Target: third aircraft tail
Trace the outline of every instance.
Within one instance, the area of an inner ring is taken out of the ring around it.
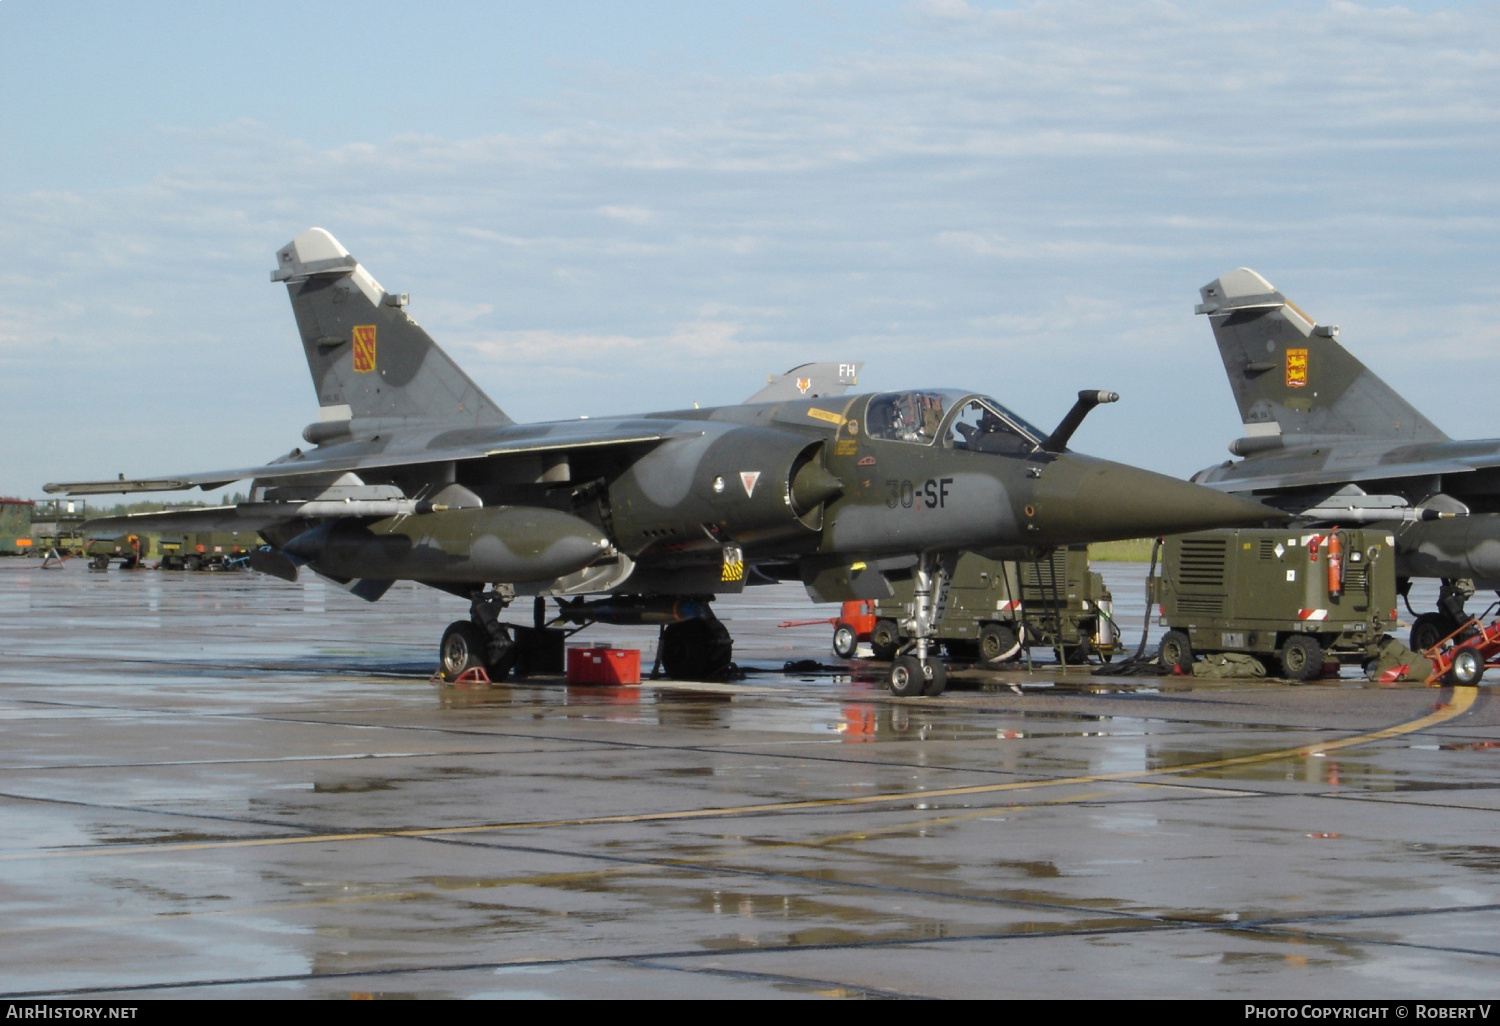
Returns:
[[[1333,436],[1418,442],[1446,440],[1447,436],[1337,342],[1338,327],[1318,324],[1253,270],[1239,267],[1203,287],[1196,312],[1208,316],[1247,434],[1231,448],[1242,456],[1267,446],[1294,446]]]

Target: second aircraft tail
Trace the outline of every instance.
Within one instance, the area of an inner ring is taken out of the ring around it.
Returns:
[[[1448,437],[1337,341],[1338,327],[1318,324],[1253,270],[1239,267],[1203,287],[1197,313],[1207,315],[1247,434],[1234,449],[1243,455],[1264,445],[1295,445],[1302,435],[1310,441],[1325,436],[1351,436],[1385,440],[1440,441]]]

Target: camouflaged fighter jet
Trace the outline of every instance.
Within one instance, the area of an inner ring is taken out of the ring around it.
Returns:
[[[891,689],[902,695],[941,692],[947,674],[932,645],[947,572],[961,550],[1034,551],[1062,544],[1263,522],[1272,512],[1262,505],[1149,472],[1072,453],[1065,444],[1090,408],[1113,395],[1087,392],[1054,432],[1040,431],[994,400],[962,389],[915,389],[527,425],[516,424],[480,390],[406,313],[407,297],[387,292],[329,233],[314,227],[280,250],[272,281],[285,282],[320,403],[319,418],[302,432],[307,444],[266,465],[154,478],[48,485],[47,491],[80,494],[208,489],[251,478],[250,501],[234,506],[113,518],[91,528],[256,529],[270,544],[251,558],[254,568],[293,581],[303,565],[374,602],[397,580],[414,580],[471,600],[471,618],[449,625],[440,644],[441,669],[450,679],[480,666],[498,680],[518,663],[533,669],[562,650],[560,624],[646,623],[663,625],[659,654],[668,675],[686,679],[722,673],[730,663],[732,642],[710,601],[756,583],[798,579],[821,602],[888,596],[892,577],[915,578],[910,651],[895,661]],[[506,624],[502,612],[519,596],[533,596],[532,625]]]
[[[1221,490],[1253,496],[1316,523],[1389,523],[1396,540],[1398,586],[1405,596],[1412,577],[1435,577],[1443,580],[1438,610],[1416,616],[1410,647],[1425,649],[1460,626],[1463,604],[1475,586],[1500,589],[1500,439],[1452,441],[1337,341],[1338,326],[1318,323],[1251,269],[1239,268],[1204,286],[1196,312],[1208,316],[1246,432],[1228,447],[1240,459],[1201,471],[1191,479]]]

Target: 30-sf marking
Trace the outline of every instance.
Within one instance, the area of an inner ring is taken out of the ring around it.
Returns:
[[[888,491],[887,506],[892,509],[899,507],[906,508],[945,508],[950,488],[953,482],[952,478],[945,477],[938,479],[929,479],[919,484],[906,480],[889,479],[885,482]]]

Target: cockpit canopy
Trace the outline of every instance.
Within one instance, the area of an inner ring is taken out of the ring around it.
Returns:
[[[941,439],[945,447],[960,450],[1025,456],[1035,450],[1046,435],[992,399],[952,390],[912,390],[879,394],[871,398],[866,411],[866,432],[871,438],[927,445]]]

